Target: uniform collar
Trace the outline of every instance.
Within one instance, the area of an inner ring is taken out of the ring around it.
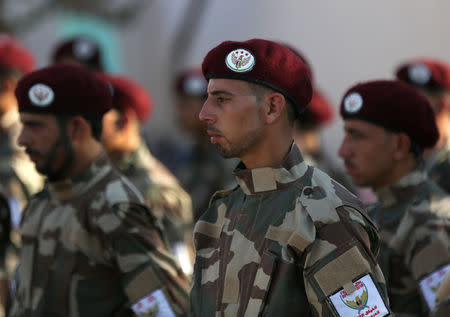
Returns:
[[[250,195],[277,191],[287,187],[305,174],[308,168],[307,164],[304,161],[300,151],[294,142],[293,142],[290,150],[279,167],[266,167],[250,169],[245,168],[245,166],[242,161],[238,165],[234,171],[234,174],[238,183],[246,195]]]
[[[420,186],[426,182],[428,176],[424,168],[418,167],[407,174],[394,183],[381,188],[376,191],[377,198],[383,207],[388,207],[393,205],[399,202],[404,201],[410,199],[420,190]]]
[[[106,154],[102,151],[87,168],[71,178],[55,182],[48,182],[47,184],[50,195],[58,200],[67,200],[79,195],[87,191],[107,174],[112,169]]]
[[[142,166],[146,166],[153,161],[153,157],[150,152],[147,146],[142,142],[141,142],[139,146],[133,151],[126,153],[121,158],[117,160],[113,160],[113,164],[121,171],[125,174],[128,174],[124,171],[129,171],[138,167]]]

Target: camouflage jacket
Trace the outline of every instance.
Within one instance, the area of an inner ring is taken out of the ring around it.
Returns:
[[[159,220],[163,223],[168,239],[171,244],[185,240],[192,235],[192,205],[190,196],[180,185],[177,180],[167,168],[152,155],[143,142],[137,150],[127,154],[117,161],[113,161],[114,165],[142,192],[147,203]]]
[[[101,154],[88,168],[69,180],[47,184],[45,189],[32,198],[24,213],[21,229],[23,244],[21,251],[15,292],[10,316],[54,316],[69,317],[132,316],[131,305],[136,309],[146,308],[150,313],[164,308],[173,311],[166,316],[176,316],[185,315],[187,307],[187,284],[183,274],[164,244],[159,228],[155,226],[153,215],[145,205],[142,197],[138,191],[129,181],[114,170],[108,162],[105,154]],[[162,316],[160,313],[151,316]]]
[[[379,311],[378,316],[386,316],[382,308],[387,309],[387,298],[383,276],[375,260],[379,245],[377,231],[361,206],[359,200],[343,187],[319,170],[305,164],[295,142],[282,165],[276,168],[245,169],[242,163],[234,170],[239,186],[232,190],[218,193],[213,197],[209,208],[196,224],[194,231],[196,254],[193,286],[191,292],[191,309],[194,316],[349,316],[349,311],[352,316]],[[371,292],[370,301],[361,287],[365,284]]]
[[[433,182],[429,181],[426,172],[420,169],[416,169],[403,177],[394,184],[382,188],[376,192],[378,200],[375,204],[368,207],[369,214],[379,226],[382,246],[378,260],[386,280],[392,310],[399,316],[428,316],[430,306],[434,305],[434,295],[440,280],[447,269],[446,265],[450,263],[448,233],[450,229],[448,217],[450,206],[450,201],[446,193]]]
[[[450,193],[450,142],[446,142],[443,146],[434,150],[426,160],[426,169],[428,172],[430,178],[434,181],[448,193]]]
[[[215,147],[210,144],[194,144],[185,161],[177,167],[174,172],[177,176],[183,186],[190,193],[193,203],[194,221],[198,220],[208,207],[211,196],[217,191],[229,187],[233,187],[235,183],[231,173],[233,169],[224,158],[222,158]]]

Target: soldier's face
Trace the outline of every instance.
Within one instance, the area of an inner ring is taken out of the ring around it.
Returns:
[[[250,87],[245,81],[226,79],[210,79],[208,86],[208,97],[203,106],[199,116],[200,120],[207,124],[207,132],[210,137],[211,143],[218,146],[222,156],[227,158],[232,157],[237,157],[243,159],[247,156],[252,155],[263,141],[263,122],[261,112],[261,108],[257,103],[257,99]]]
[[[359,186],[368,186],[376,189],[387,184],[392,174],[392,169],[394,165],[393,148],[393,136],[383,128],[365,121],[354,119],[345,120],[344,127],[345,135],[338,152],[339,156],[343,159],[347,173],[351,176],[354,183]]]
[[[206,133],[206,127],[204,122],[200,121],[198,115],[201,110],[202,106],[204,102],[204,98],[193,96],[178,96],[176,103],[177,103],[176,110],[176,118],[179,125],[184,131],[191,134],[195,136],[202,135]]]
[[[66,135],[65,130],[61,129],[56,117],[52,115],[37,114],[29,113],[20,113],[20,117],[22,124],[22,129],[18,139],[19,145],[24,146],[26,152],[34,163],[38,172],[48,177],[51,181],[65,178],[67,170],[71,168],[74,160],[74,152],[70,140]]]

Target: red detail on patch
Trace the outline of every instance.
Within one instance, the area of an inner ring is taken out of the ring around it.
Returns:
[[[142,305],[142,303],[140,302],[137,304],[137,308],[140,309],[141,309]]]
[[[151,302],[155,301],[155,297],[152,295],[151,295],[147,297],[147,299],[150,303]]]

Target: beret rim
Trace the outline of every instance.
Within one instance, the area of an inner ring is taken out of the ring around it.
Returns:
[[[272,84],[262,80],[253,78],[242,74],[210,74],[212,73],[205,75],[206,79],[220,78],[229,79],[234,79],[246,81],[253,83],[262,85],[275,90],[280,93],[292,102],[294,106],[294,110],[298,116],[306,107],[309,103],[305,105],[301,105],[289,94],[284,90]]]

